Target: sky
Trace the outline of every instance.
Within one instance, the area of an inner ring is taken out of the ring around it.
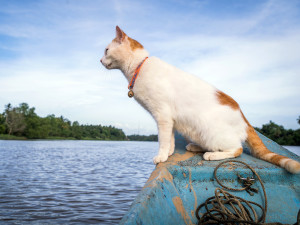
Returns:
[[[77,121],[81,124],[93,124],[110,125],[123,129],[127,135],[135,133],[142,134],[157,134],[157,127],[151,116],[133,99],[127,97],[127,81],[119,70],[106,70],[99,62],[105,48],[115,36],[115,26],[119,25],[127,35],[139,41],[147,49],[151,56],[156,56],[167,62],[195,75],[233,97],[239,104],[245,115],[252,125],[259,127],[271,120],[287,128],[298,129],[297,119],[300,114],[300,1],[294,0],[196,0],[153,1],[135,0],[23,0],[0,0],[0,112],[3,112],[6,104],[10,103],[15,106],[25,102],[36,109],[37,114],[44,117],[50,114],[62,115],[72,121]]]

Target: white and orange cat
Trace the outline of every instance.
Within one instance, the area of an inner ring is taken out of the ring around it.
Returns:
[[[177,130],[192,142],[185,147],[189,151],[205,152],[203,156],[205,160],[218,160],[237,157],[243,153],[242,142],[247,141],[251,148],[251,153],[256,157],[282,167],[292,173],[300,173],[300,163],[288,158],[269,151],[258,136],[253,128],[244,116],[237,103],[229,96],[202,80],[175,67],[170,65],[156,57],[148,57],[148,53],[139,42],[129,37],[117,26],[116,29],[116,38],[109,44],[105,50],[105,54],[100,61],[107,69],[120,69],[130,83],[138,66],[140,70],[138,76],[135,80],[132,90],[135,98],[153,117],[157,123],[159,136],[159,150],[158,154],[153,160],[155,164],[166,161],[169,156],[173,154],[175,145],[174,136],[174,131]]]

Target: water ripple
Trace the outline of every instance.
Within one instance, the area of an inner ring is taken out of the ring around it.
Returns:
[[[151,161],[157,150],[159,143],[147,142],[69,141],[0,141],[0,224],[117,224],[124,214],[129,208],[132,202],[148,178],[154,167]]]

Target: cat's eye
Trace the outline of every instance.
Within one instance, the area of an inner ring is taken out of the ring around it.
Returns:
[[[107,55],[108,49],[107,47],[105,50],[105,55]]]

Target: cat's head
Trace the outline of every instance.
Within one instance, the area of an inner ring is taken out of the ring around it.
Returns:
[[[109,45],[105,48],[104,55],[101,59],[100,62],[108,69],[120,69],[125,62],[131,59],[140,51],[138,50],[144,50],[143,46],[140,43],[133,39],[129,37],[117,26],[116,27],[116,36]]]

